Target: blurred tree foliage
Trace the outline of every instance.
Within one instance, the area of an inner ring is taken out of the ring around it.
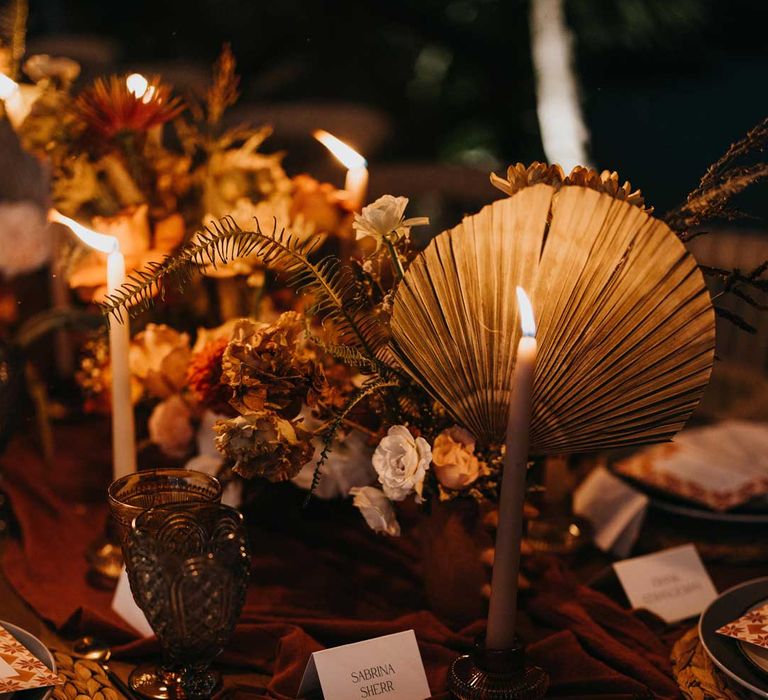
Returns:
[[[243,0],[133,0],[127,3],[98,0],[30,0],[30,36],[54,33],[94,33],[113,37],[120,45],[122,58],[137,61],[186,59],[210,65],[224,41],[231,41],[243,75],[243,100],[272,102],[316,98],[352,100],[378,107],[390,116],[395,128],[384,158],[436,159],[474,164],[484,168],[542,157],[535,112],[535,95],[530,53],[527,0]],[[618,169],[649,194],[651,201],[661,208],[674,206],[693,186],[708,164],[768,111],[768,93],[763,89],[768,60],[766,0],[564,0],[569,24],[575,36],[577,64],[594,160],[598,165]]]

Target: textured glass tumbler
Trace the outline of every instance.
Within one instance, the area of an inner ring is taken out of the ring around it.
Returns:
[[[209,668],[215,657],[221,652],[233,631],[243,606],[250,572],[250,552],[242,515],[237,511],[221,504],[187,503],[153,508],[135,518],[126,547],[126,565],[134,599],[144,613],[162,648],[163,658],[161,665],[143,665],[134,670],[129,681],[132,689],[145,697],[161,700],[168,698],[208,698],[219,685],[220,677]]]
[[[218,503],[221,499],[222,487],[216,478],[198,471],[179,469],[158,469],[142,471],[127,475],[112,482],[108,488],[108,498],[117,537],[125,550],[133,519],[151,507],[192,502]]]

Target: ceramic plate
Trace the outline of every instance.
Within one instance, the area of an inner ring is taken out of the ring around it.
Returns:
[[[757,605],[765,603],[768,598],[768,577],[743,583],[723,593],[702,613],[699,623],[699,636],[703,647],[716,666],[737,683],[763,698],[768,698],[768,653],[752,645],[742,644],[736,640],[717,634],[716,630],[741,616]]]
[[[26,647],[31,653],[49,668],[52,672],[56,673],[56,666],[54,657],[50,650],[36,637],[27,631],[13,624],[0,620],[0,624],[20,643]],[[13,700],[47,700],[52,690],[51,686],[20,691],[12,694]]]

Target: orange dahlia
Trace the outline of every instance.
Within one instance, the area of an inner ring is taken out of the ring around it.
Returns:
[[[138,92],[128,84],[126,76],[112,75],[107,80],[100,78],[95,80],[93,84],[78,96],[74,104],[75,112],[92,130],[103,136],[110,138],[122,132],[131,131],[144,131],[173,119],[184,110],[185,106],[180,98],[171,96],[171,87],[162,83],[158,76],[149,81],[145,91]]]
[[[229,337],[220,337],[209,342],[193,355],[188,368],[187,375],[188,385],[193,394],[202,406],[208,408],[218,414],[228,416],[236,416],[237,412],[229,403],[233,393],[232,388],[222,382],[222,358],[229,341]]]

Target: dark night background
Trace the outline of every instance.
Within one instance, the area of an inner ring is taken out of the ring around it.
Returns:
[[[44,48],[51,35],[88,34],[112,42],[112,61],[100,71],[169,64],[199,67],[204,77],[224,41],[231,41],[243,78],[242,108],[297,102],[342,102],[371,106],[389,121],[375,153],[369,153],[374,178],[377,165],[411,161],[479,167],[483,181],[490,167],[499,171],[509,163],[544,158],[537,125],[529,40],[528,3],[517,0],[392,0],[377,2],[338,0],[334,2],[231,0],[134,0],[128,4],[98,0],[30,0],[29,49]],[[648,201],[663,213],[683,198],[706,168],[733,141],[768,113],[768,41],[768,3],[763,0],[565,0],[568,23],[575,35],[577,66],[593,161],[598,167],[614,169],[644,190]]]

